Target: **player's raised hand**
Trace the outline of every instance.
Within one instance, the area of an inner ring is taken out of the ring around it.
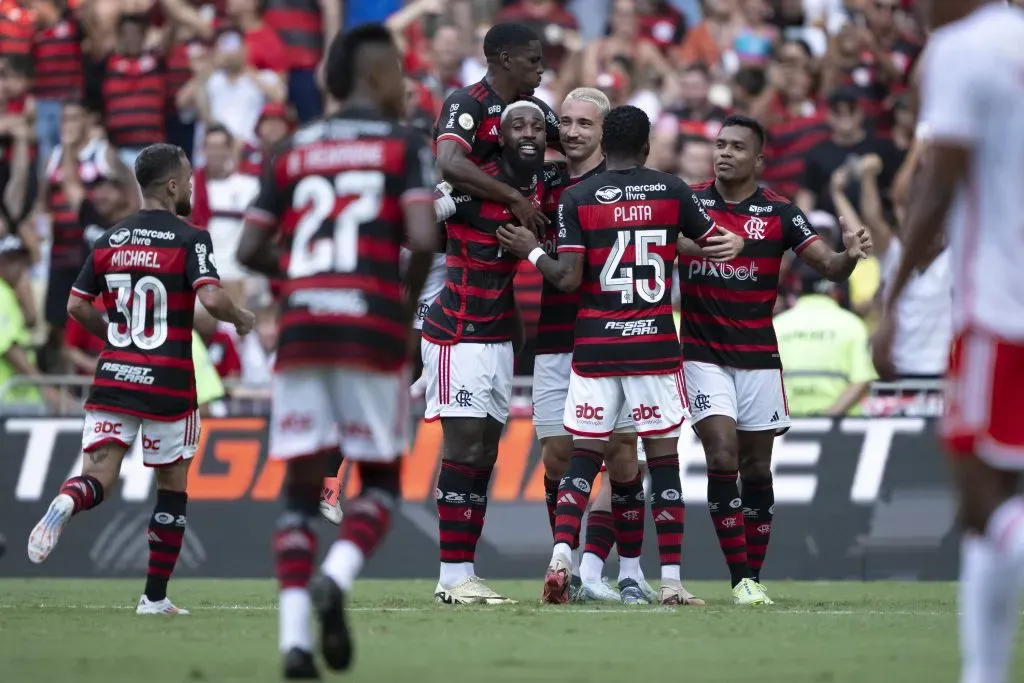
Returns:
[[[847,225],[846,221],[840,218],[843,243],[846,248],[848,254],[851,258],[866,259],[873,246],[870,234],[866,229],[862,227],[856,230]]]
[[[550,221],[532,201],[528,197],[520,196],[509,205],[509,209],[518,220],[519,224],[529,230],[539,239],[543,237],[547,225]]]
[[[705,240],[701,247],[705,257],[713,261],[720,262],[731,260],[741,252],[744,246],[744,240],[739,236],[716,224],[715,234]]]
[[[234,324],[236,331],[239,336],[245,336],[253,329],[255,321],[255,314],[247,309],[238,308],[237,318]]]
[[[519,258],[527,258],[532,250],[539,246],[538,240],[533,232],[525,227],[517,225],[507,224],[498,228],[496,234],[502,248]]]

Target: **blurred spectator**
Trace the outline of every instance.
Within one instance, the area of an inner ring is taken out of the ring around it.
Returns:
[[[677,59],[682,65],[702,64],[717,74],[721,72],[722,50],[720,46],[729,44],[735,29],[732,11],[734,0],[703,0],[703,21],[688,31],[684,40],[677,52]]]
[[[628,72],[635,70],[636,76],[642,79],[650,75],[662,76],[668,74],[671,68],[656,44],[641,34],[641,25],[635,0],[613,0],[605,37],[591,43],[584,48],[582,59],[582,85],[605,89],[599,81],[600,75],[614,72],[616,58],[624,58],[631,66]],[[629,74],[632,82],[634,74]],[[619,61],[620,69],[623,62]]]
[[[710,139],[717,135],[722,122],[729,113],[724,109],[712,103],[709,98],[711,83],[711,76],[708,67],[699,63],[686,66],[676,79],[678,93],[674,100],[667,105],[667,113],[674,115],[679,123],[679,132],[684,135],[704,137]]]
[[[875,155],[882,160],[883,165],[881,183],[888,188],[902,160],[902,156],[890,140],[880,139],[868,132],[865,115],[861,101],[856,92],[849,89],[835,91],[828,99],[828,123],[830,131],[830,138],[819,143],[807,152],[801,190],[797,194],[796,202],[805,213],[818,209],[834,214],[836,210],[829,191],[832,174],[845,163],[855,172],[861,158],[867,155]],[[855,180],[860,175],[856,172],[849,175],[849,180]],[[846,187],[849,192],[855,192],[856,187]]]
[[[881,210],[881,200],[878,193],[877,180],[884,167],[879,155],[869,154],[852,163],[845,164],[834,171],[830,183],[830,195],[839,220],[851,225],[865,225],[874,236],[878,234],[877,228],[867,224],[869,220],[875,223],[873,211],[864,211],[870,201]],[[876,298],[881,280],[881,270],[878,258],[879,248],[876,242],[872,255],[859,263],[848,281],[849,293],[849,305],[852,311],[871,321],[877,303]],[[859,199],[850,198],[849,194],[854,183],[860,186]],[[822,216],[836,224],[836,219],[822,211],[814,211],[808,216]],[[887,242],[887,235],[880,238]],[[856,208],[859,203],[861,211]]]
[[[768,19],[771,14],[771,9],[766,0],[744,0],[740,5],[740,26],[736,33],[731,46],[732,50],[726,50],[724,65],[727,72],[735,72],[739,67],[754,65],[761,66],[766,64],[772,53],[775,41],[779,34],[778,29],[769,23]]]
[[[167,86],[167,76],[165,64],[159,56],[143,51],[148,21],[146,14],[123,14],[118,21],[118,39],[117,50],[102,60],[100,64],[86,73],[88,96],[92,109],[101,113],[108,139],[115,146],[126,167],[133,168],[135,159],[145,146],[166,140],[165,105]]]
[[[248,143],[243,147],[239,164],[239,172],[260,178],[264,159],[268,157],[271,149],[280,142],[291,132],[293,124],[293,117],[285,104],[272,103],[264,106],[257,124],[256,130],[257,140],[255,144]]]
[[[220,124],[230,132],[240,149],[243,143],[256,141],[256,126],[265,103],[282,103],[286,98],[285,85],[277,74],[269,70],[258,71],[247,65],[244,44],[238,32],[224,32],[218,38],[212,64],[206,65],[196,76],[201,87],[196,87],[194,91],[196,105],[202,122],[208,125]],[[188,104],[187,100],[183,103],[180,99],[178,104]]]
[[[652,127],[650,143],[650,153],[646,165],[656,170],[673,174],[677,172],[679,160],[678,155],[680,135],[678,129],[678,124],[673,116],[663,116]]]
[[[41,406],[40,392],[34,386],[22,386],[8,390],[4,385],[15,377],[29,377],[39,375],[31,345],[31,333],[25,322],[14,288],[22,279],[30,264],[29,250],[18,236],[11,234],[0,238],[0,390],[4,391],[0,398],[0,403],[7,411],[14,405],[21,407]],[[59,400],[57,393],[49,389],[44,392],[50,399]]]
[[[541,39],[547,68],[556,73],[560,72],[569,55],[578,51],[582,46],[578,31],[579,26],[575,16],[565,8],[564,2],[557,0],[518,0],[507,5],[498,12],[494,22],[516,22],[524,24],[533,29]]]
[[[456,25],[449,23],[437,25],[430,39],[428,56],[411,75],[415,82],[428,91],[432,98],[430,109],[435,116],[440,113],[440,107],[446,97],[454,90],[462,86],[462,66],[465,55],[461,32]]]
[[[33,40],[32,59],[35,65],[33,92],[35,98],[36,130],[39,158],[46,160],[60,139],[61,102],[68,100],[79,101],[84,97],[84,55],[82,45],[85,38],[84,30],[74,11],[61,1],[50,6],[52,11],[40,14]]]
[[[866,393],[870,382],[876,378],[870,357],[867,328],[860,318],[839,306],[834,285],[808,269],[802,277],[802,294],[793,307],[777,316],[774,321],[781,361],[785,371],[785,384],[790,414],[794,416],[822,415],[841,416],[855,408]]]
[[[321,114],[324,109],[316,75],[326,46],[341,29],[342,4],[336,0],[265,0],[264,21],[277,30],[288,51],[291,61],[286,93],[296,110],[300,122],[305,122]],[[241,140],[248,136],[241,135],[228,126]],[[284,99],[268,98],[274,101],[280,101]]]
[[[241,362],[241,381],[246,387],[270,385],[278,337],[278,329],[275,309],[267,307],[256,311],[256,321],[253,334],[248,335],[242,340],[240,352]]]
[[[263,0],[228,0],[228,16],[235,27],[242,33],[246,56],[248,65],[257,70],[268,70],[278,74],[284,83],[290,66],[290,59],[286,46],[274,28],[265,22],[262,13]]]
[[[64,333],[62,352],[67,366],[72,374],[88,376],[94,375],[99,356],[105,346],[105,341],[93,335],[74,319],[69,317]],[[93,302],[94,306],[101,312],[105,312],[102,297],[97,297]]]
[[[616,55],[609,60],[607,70],[599,74],[596,79],[596,87],[602,91],[609,99],[613,107],[627,104],[638,107],[646,113],[651,121],[657,121],[661,112],[661,101],[653,88],[646,87],[645,82],[638,80],[638,76],[634,62],[624,55]]]
[[[228,380],[237,379],[241,373],[241,358],[238,350],[239,342],[232,326],[220,323],[210,315],[201,305],[197,305],[194,318],[194,328],[206,346],[211,361],[221,379]]]
[[[677,175],[690,185],[706,182],[714,179],[713,156],[713,145],[711,141],[703,137],[683,136],[680,146]]]
[[[252,203],[261,188],[259,178],[238,172],[235,163],[234,141],[225,126],[214,125],[206,130],[204,145],[205,166],[193,173],[193,212],[190,219],[198,227],[208,229],[217,259],[217,269],[224,289],[239,306],[245,303],[246,281],[256,279],[241,268],[235,257],[241,235],[244,210]]]
[[[193,329],[192,349],[196,394],[196,400],[201,416],[223,416],[227,414],[226,407],[219,405],[220,401],[226,394],[224,387],[209,354],[208,349],[198,333]]]
[[[37,12],[33,9],[25,6],[16,0],[0,0],[0,55],[9,56],[30,56],[32,51],[32,41],[37,19]]]
[[[767,135],[763,181],[775,190],[791,198],[795,196],[803,179],[806,153],[813,147],[828,138],[825,108],[817,98],[812,70],[812,57],[809,47],[801,41],[784,41],[776,48],[774,59],[768,64],[766,88],[750,103],[749,114],[765,124]]]
[[[640,18],[640,24],[641,34],[653,42],[667,57],[671,49],[681,43],[687,31],[687,21],[684,15],[667,0],[638,0],[636,5]]]

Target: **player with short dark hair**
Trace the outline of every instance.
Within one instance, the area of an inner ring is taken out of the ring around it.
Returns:
[[[105,342],[85,406],[82,474],[66,481],[29,537],[28,554],[31,562],[42,563],[54,549],[66,524],[74,514],[96,507],[118,481],[122,459],[137,439],[141,439],[144,464],[156,469],[157,501],[147,530],[150,552],[145,590],[137,605],[137,614],[189,614],[172,603],[165,593],[182,545],[187,519],[187,473],[198,443],[200,423],[194,379],[192,333],[195,298],[217,319],[234,324],[240,335],[251,331],[254,314],[236,307],[220,288],[210,235],[177,217],[191,213],[191,167],[181,148],[161,143],[145,148],[136,160],[135,175],[143,194],[143,209],[100,234],[76,281],[67,304],[68,315]],[[106,316],[92,304],[97,296],[104,297]]]
[[[489,588],[477,578],[474,564],[477,543],[482,534],[489,485],[511,399],[514,356],[523,343],[522,326],[515,307],[513,281],[519,259],[501,247],[495,235],[499,226],[513,217],[506,204],[460,193],[453,196],[457,210],[447,222],[447,287],[429,308],[423,327],[422,353],[426,383],[426,420],[441,420],[445,450],[437,483],[440,536],[440,575],[434,599],[447,604],[508,604],[515,602]],[[537,104],[526,100],[512,103],[501,113],[502,156],[481,169],[522,194],[526,201],[542,206],[549,188],[544,185],[545,114]]]
[[[327,53],[325,82],[337,106],[324,118],[306,124],[284,141],[264,166],[261,192],[248,212],[238,255],[241,264],[272,277],[284,277],[270,429],[270,457],[286,461],[286,506],[273,536],[280,593],[280,641],[286,679],[318,678],[308,623],[314,604],[321,623],[321,648],[328,667],[339,671],[350,667],[353,649],[345,617],[345,599],[366,559],[380,546],[401,495],[400,457],[408,444],[408,343],[416,304],[431,262],[437,235],[432,193],[434,182],[433,156],[419,132],[399,123],[404,117],[405,94],[398,50],[387,28],[371,23],[335,37]],[[339,535],[322,564],[320,577],[312,578],[317,541],[309,520],[317,515],[324,472],[340,441],[346,458],[357,465],[363,491],[348,504]],[[404,281],[398,260],[403,243],[412,251]]]
[[[480,82],[455,90],[444,101],[434,131],[437,148],[437,164],[443,178],[457,190],[480,199],[505,204],[520,223],[540,234],[547,221],[542,212],[514,188],[481,171],[481,164],[494,162],[499,155],[501,115],[508,104],[521,99],[529,100],[541,108],[546,126],[547,147],[558,149],[558,117],[545,103],[533,96],[534,91],[540,84],[544,69],[541,41],[532,29],[520,23],[499,23],[490,28],[484,38],[484,49],[488,70]]]
[[[871,246],[870,236],[863,230],[843,229],[844,251],[836,253],[819,238],[802,212],[785,198],[756,184],[763,161],[764,129],[755,119],[739,115],[726,118],[715,141],[714,158],[715,181],[694,186],[695,195],[718,225],[745,239],[743,251],[728,263],[713,262],[698,249],[688,249],[680,259],[681,331],[685,380],[694,426],[705,450],[708,473],[708,499],[711,516],[730,571],[735,601],[739,604],[771,604],[759,577],[771,533],[774,510],[771,458],[774,438],[791,426],[772,318],[782,258],[791,249],[819,274],[835,282],[846,280]],[[742,495],[737,483],[737,475],[742,482]]]
[[[558,259],[551,259],[524,227],[508,225],[499,230],[499,240],[514,253],[525,256],[560,290],[582,292],[576,327],[569,389],[563,416],[565,428],[575,436],[569,470],[559,486],[555,522],[555,543],[542,594],[544,602],[559,603],[568,601],[570,553],[578,538],[582,517],[602,461],[606,463],[610,479],[620,561],[620,589],[636,587],[640,579],[639,560],[643,536],[645,497],[635,452],[607,448],[623,407],[629,410],[635,431],[643,439],[651,474],[672,469],[658,466],[660,459],[675,463],[678,483],[678,438],[686,409],[671,301],[672,265],[683,235],[703,245],[712,258],[725,261],[741,251],[742,239],[717,227],[684,183],[674,176],[643,167],[650,150],[650,123],[644,111],[625,105],[612,110],[605,119],[602,140],[607,169],[563,192],[558,209]],[[681,501],[678,484],[668,496]]]

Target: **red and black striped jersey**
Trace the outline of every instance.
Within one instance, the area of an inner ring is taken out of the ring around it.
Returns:
[[[507,104],[498,95],[485,79],[472,85],[457,89],[446,98],[434,127],[433,135],[436,143],[445,140],[455,140],[468,151],[470,159],[477,163],[494,160],[500,153],[500,118]],[[544,112],[548,147],[559,145],[559,119],[553,110],[537,97],[520,98],[536,103]]]
[[[711,182],[695,186],[695,195],[717,224],[744,238],[745,246],[737,257],[724,264],[681,255],[679,260],[681,304],[681,341],[684,359],[746,369],[779,369],[781,365],[773,323],[773,313],[778,291],[780,267],[785,250],[791,249],[798,254],[819,237],[801,211],[782,196],[762,188],[740,204],[727,204]]]
[[[105,347],[99,357],[96,373],[86,403],[86,409],[103,410],[161,421],[179,420],[197,409],[192,351],[192,331],[196,289],[203,285],[219,283],[210,236],[167,211],[143,210],[108,229],[96,242],[70,293],[90,301],[102,295],[109,322]]]
[[[564,191],[558,207],[558,253],[582,253],[584,262],[572,365],[577,374],[590,377],[672,373],[679,369],[681,360],[671,303],[672,267],[676,257],[679,235],[702,242],[716,227],[686,183],[675,176],[644,167],[604,171]]]
[[[810,101],[804,103],[804,111],[799,115],[792,115],[777,98],[772,104],[772,113],[777,122],[768,126],[764,154],[766,159],[762,179],[765,184],[786,197],[795,197],[803,178],[808,152],[819,143],[829,139],[830,131],[827,121],[827,108],[821,103]]]
[[[101,88],[102,108],[105,128],[111,143],[119,147],[139,148],[165,140],[165,108],[167,93],[167,75],[164,62],[151,54],[135,58],[112,54],[104,63]]]
[[[62,180],[64,171],[63,164],[64,147],[58,144],[53,150],[45,170],[45,181],[48,185],[47,208],[50,218],[52,237],[50,263],[53,268],[77,270],[81,268],[88,251],[89,244],[77,209],[70,204],[63,190]],[[88,186],[100,179],[112,177],[114,173],[107,161],[108,143],[104,140],[93,140],[80,150],[78,156],[79,177],[82,183]]]
[[[5,56],[12,55],[30,56],[32,51],[32,44],[37,16],[36,11],[21,6],[13,0],[0,2],[0,54]]]
[[[72,10],[66,10],[61,19],[51,26],[37,30],[33,39],[32,52],[34,64],[33,92],[36,97],[42,99],[80,100],[84,93],[84,61],[82,47],[84,33]]]
[[[406,236],[403,207],[411,202],[433,202],[434,172],[433,157],[421,134],[368,108],[353,107],[321,120],[310,122],[284,141],[265,166],[260,194],[245,215],[248,221],[275,231],[282,245],[281,271],[289,278],[282,283],[282,309],[276,365],[277,371],[306,366],[348,366],[390,372],[404,366],[410,321],[404,317],[399,255]]]
[[[275,29],[287,49],[292,69],[314,69],[319,62],[324,49],[323,36],[322,11],[318,0],[267,0],[264,6],[263,22]]]
[[[520,259],[501,248],[496,235],[497,228],[515,219],[506,204],[477,198],[456,190],[452,195],[457,212],[447,220],[446,285],[429,309],[423,323],[422,336],[439,346],[463,343],[501,343],[512,340],[515,324],[515,303],[513,281]],[[481,165],[485,173],[511,186],[516,187],[538,207],[543,204],[547,191],[542,181],[543,174],[534,174],[525,186],[520,186],[502,160]]]
[[[581,291],[567,292],[560,290],[545,279],[542,287],[541,304],[536,343],[536,354],[572,353],[574,334]],[[570,177],[567,166],[560,164],[554,167],[560,174],[558,182],[551,185],[551,192],[545,199],[543,207],[551,222],[548,226],[543,246],[549,256],[557,259],[558,236],[557,209],[562,194],[567,188],[605,171],[605,165],[603,161],[597,167],[579,177]]]

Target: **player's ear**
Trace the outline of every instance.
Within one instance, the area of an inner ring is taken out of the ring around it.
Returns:
[[[512,66],[512,57],[511,53],[507,50],[503,50],[499,52],[498,58],[499,62],[503,68],[511,70]]]
[[[755,170],[759,170],[763,168],[764,162],[764,156],[763,152],[759,152],[755,158]]]

